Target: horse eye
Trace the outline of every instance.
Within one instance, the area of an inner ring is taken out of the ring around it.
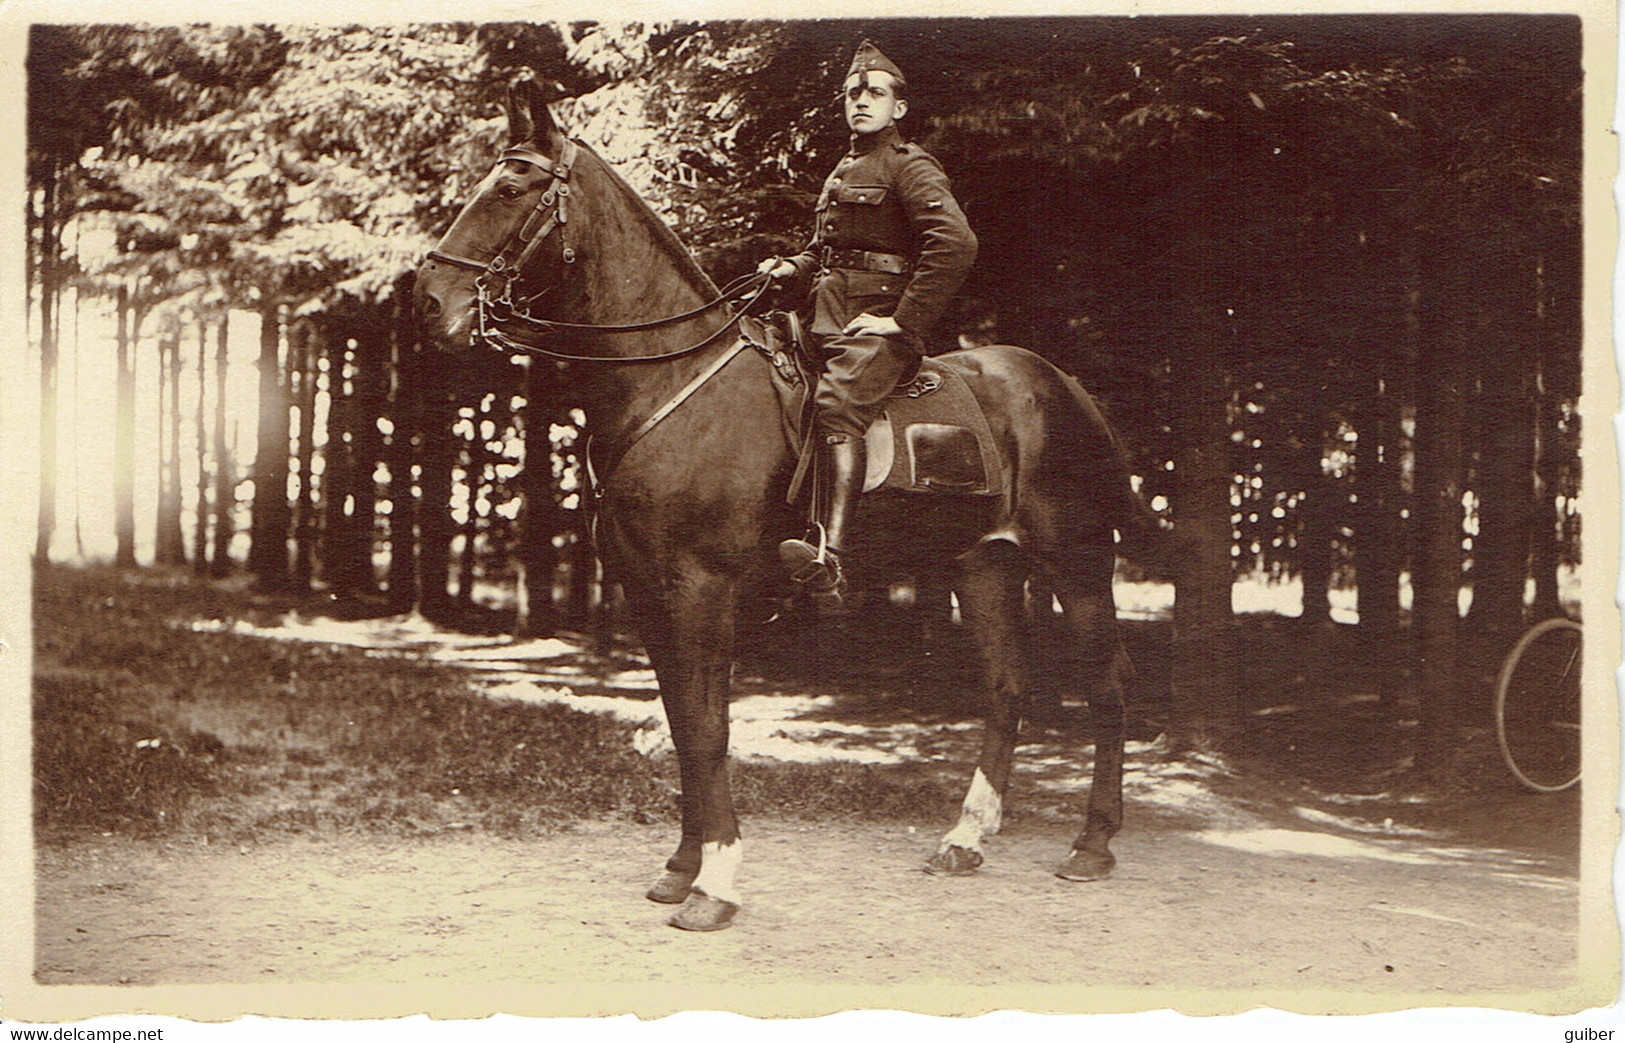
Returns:
[[[506,200],[514,200],[520,198],[523,194],[523,189],[518,185],[511,183],[504,183],[498,187],[497,192],[499,198]]]

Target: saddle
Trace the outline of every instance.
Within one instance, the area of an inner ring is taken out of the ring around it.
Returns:
[[[1008,484],[1007,470],[996,448],[988,420],[960,372],[926,356],[912,377],[904,381],[886,401],[881,415],[865,433],[867,469],[864,491],[991,496],[1004,495]],[[787,499],[796,503],[812,455],[806,434],[811,430],[813,415],[812,393],[821,367],[807,347],[794,313],[779,312],[741,318],[740,334],[772,363],[787,442],[798,450],[800,459]]]

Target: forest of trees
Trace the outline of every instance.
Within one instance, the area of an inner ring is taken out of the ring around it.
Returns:
[[[1177,661],[1173,705],[1190,725],[1221,739],[1233,714],[1231,582],[1242,573],[1302,580],[1304,626],[1328,622],[1331,590],[1358,589],[1358,623],[1385,695],[1405,677],[1424,692],[1452,687],[1463,634],[1503,635],[1560,610],[1561,580],[1579,561],[1581,26],[1577,17],[1316,17],[412,25],[391,28],[34,26],[28,54],[28,274],[43,416],[36,558],[48,558],[58,522],[58,376],[72,310],[98,302],[116,315],[116,560],[136,564],[136,472],[157,480],[155,561],[221,575],[245,569],[267,590],[325,589],[343,604],[452,622],[471,612],[477,582],[518,587],[521,631],[585,625],[601,595],[584,515],[577,441],[586,419],[557,369],[481,355],[453,360],[422,350],[409,309],[411,273],[503,144],[502,89],[522,76],[547,84],[562,124],[612,163],[667,218],[719,284],[804,243],[818,186],[846,139],[833,102],[854,44],[869,35],[910,75],[909,131],[943,161],[982,245],[976,268],[934,349],[995,340],[1040,350],[1099,395],[1130,449],[1145,495],[1171,516],[1179,536]],[[258,418],[234,439],[226,403],[228,314],[259,315]],[[158,459],[135,458],[137,409],[161,417]],[[158,400],[136,402],[138,366]],[[1423,701],[1423,725],[1448,705]]]

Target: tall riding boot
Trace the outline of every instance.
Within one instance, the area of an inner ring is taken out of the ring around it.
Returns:
[[[789,539],[780,544],[780,555],[793,580],[806,586],[820,610],[826,612],[840,611],[843,607],[844,582],[839,555],[864,484],[866,469],[866,444],[863,438],[846,435],[830,435],[819,449],[823,483],[823,498],[814,540]]]

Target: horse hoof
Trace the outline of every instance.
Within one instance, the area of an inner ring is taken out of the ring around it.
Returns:
[[[979,852],[955,845],[951,845],[935,853],[926,864],[925,871],[933,875],[965,876],[970,875],[984,862],[983,856]]]
[[[1116,863],[1115,857],[1109,852],[1091,852],[1079,850],[1073,850],[1066,861],[1057,869],[1055,875],[1063,879],[1074,881],[1093,881],[1103,879],[1110,874]]]
[[[648,890],[646,897],[652,901],[664,904],[683,904],[691,894],[692,885],[698,873],[682,873],[668,870],[659,881]]]
[[[703,932],[720,930],[729,926],[740,908],[738,904],[714,898],[696,890],[691,890],[681,908],[667,920],[669,924],[682,930]]]

